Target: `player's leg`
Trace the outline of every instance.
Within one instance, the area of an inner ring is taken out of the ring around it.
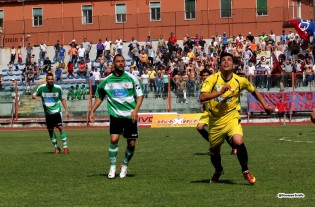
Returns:
[[[232,155],[236,155],[237,153],[237,149],[233,142],[231,138],[227,135],[225,138],[226,142],[229,144],[232,149],[230,154]]]
[[[109,153],[110,169],[108,175],[109,178],[114,178],[116,173],[117,156],[118,154],[118,145],[120,134],[110,134],[111,142],[109,146]]]
[[[223,125],[221,126],[210,126],[209,134],[209,140],[210,146],[209,153],[211,162],[215,169],[215,171],[211,179],[211,183],[217,183],[219,180],[220,176],[224,173],[222,164],[221,163],[221,156],[220,154],[221,146],[224,142],[224,138],[226,135],[225,129]]]
[[[203,127],[207,125],[203,123],[198,123],[196,127],[197,130],[206,141],[209,142],[209,135],[208,131]]]
[[[132,122],[132,120],[126,119],[125,118],[124,133],[124,137],[127,138],[127,146],[125,150],[125,155],[124,159],[123,164],[121,167],[120,178],[122,178],[126,177],[127,173],[128,164],[129,164],[134,154],[136,144],[136,140],[138,137],[138,129],[137,122]]]
[[[126,167],[128,167],[128,165],[132,158],[134,154],[136,142],[136,139],[127,139],[127,146],[125,150],[125,156],[123,161],[123,165]]]
[[[64,129],[63,128],[63,123],[61,115],[61,113],[56,113],[58,114],[54,114],[55,123],[55,127],[57,127],[60,133],[60,137],[63,144],[64,154],[68,154],[69,153],[67,139],[67,135]]]
[[[54,149],[54,154],[59,154],[61,150],[58,145],[55,133],[54,132],[54,128],[49,128],[48,130],[47,128],[52,144],[54,145],[55,151]]]
[[[221,163],[221,157],[220,153],[221,145],[219,146],[214,147],[216,148],[210,148],[210,158],[211,162],[215,169],[215,172],[211,180],[211,182],[217,182],[219,181],[219,177],[223,174],[223,167]]]
[[[64,154],[69,154],[68,144],[67,140],[67,136],[66,132],[63,128],[62,126],[58,126],[58,129],[60,133],[61,140],[63,144]]]
[[[109,147],[109,151],[110,169],[108,174],[108,178],[114,178],[116,174],[116,167],[118,151],[118,144],[120,136],[121,132],[122,134],[123,129],[122,125],[123,119],[117,118],[113,116],[110,116],[110,137],[111,141]]]
[[[256,178],[253,176],[251,172],[249,172],[248,165],[248,155],[246,147],[243,141],[243,136],[239,134],[235,134],[234,136],[233,134],[233,141],[237,149],[237,157],[241,166],[244,177],[250,184],[254,184],[256,182]]]
[[[135,149],[136,141],[135,139],[127,139],[127,146],[125,150],[125,156],[123,162],[123,164],[121,166],[120,178],[125,178],[127,174],[128,165],[132,158],[134,154]]]
[[[55,133],[54,132],[54,126],[55,126],[54,122],[55,120],[52,115],[47,115],[45,116],[46,120],[46,124],[50,139],[51,139],[52,144],[53,144],[55,149],[54,152],[55,154],[59,154],[60,150],[61,151],[58,145]]]
[[[207,130],[204,128],[207,124],[208,126],[209,120],[209,113],[206,111],[204,111],[196,127],[197,130],[205,140],[209,142],[209,134],[208,130]]]

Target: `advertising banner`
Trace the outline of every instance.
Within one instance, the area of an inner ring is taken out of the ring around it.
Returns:
[[[161,114],[165,115],[170,114],[176,114],[174,115],[178,114],[175,112],[173,113],[139,113],[138,116],[138,125],[141,126],[151,126],[151,125],[153,118],[154,114],[158,114],[163,115]]]
[[[272,93],[261,93],[262,96],[267,104],[273,108],[275,108],[276,105],[279,100],[279,97],[282,97],[282,102],[286,103],[286,107],[288,111],[310,111],[314,109],[315,109],[315,91],[312,91],[308,92],[294,92]],[[257,112],[264,111],[263,107],[261,105],[251,94],[252,93],[247,93],[248,112]]]
[[[197,123],[198,123],[202,113],[198,113],[194,114],[154,114],[152,122],[151,128],[170,128],[189,127],[196,127]]]

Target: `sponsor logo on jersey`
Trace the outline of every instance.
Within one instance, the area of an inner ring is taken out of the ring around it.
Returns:
[[[54,103],[55,101],[56,100],[52,97],[46,97],[45,99],[44,97],[44,102],[47,103]]]
[[[52,93],[44,93],[46,92],[42,93],[42,96],[45,98],[54,97],[58,97],[58,92]]]
[[[112,93],[113,97],[117,98],[126,97],[127,95],[127,90],[125,89],[116,89],[115,91],[114,89]]]

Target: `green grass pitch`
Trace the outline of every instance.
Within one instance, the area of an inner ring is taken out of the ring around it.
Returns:
[[[75,130],[67,129],[70,155],[54,155],[52,145],[45,130],[33,131],[0,131],[0,206],[67,206],[138,207],[175,207],[232,206],[314,206],[315,200],[315,164],[314,160],[315,150],[315,125],[305,125],[301,126],[244,126],[244,135],[249,157],[249,167],[257,179],[257,183],[252,187],[243,179],[238,161],[236,156],[229,155],[230,149],[226,142],[222,147],[222,161],[225,173],[221,178],[221,182],[216,184],[210,184],[209,181],[214,171],[207,153],[208,145],[193,128],[153,129],[140,129],[140,137],[137,143],[135,154],[130,164],[127,178],[120,179],[118,173],[115,179],[109,180],[107,176],[109,165],[108,157],[109,133],[107,129],[89,129]],[[303,193],[306,198],[278,198],[277,193]],[[122,137],[119,144],[118,164],[122,162],[126,143]],[[58,142],[61,143],[58,132]]]

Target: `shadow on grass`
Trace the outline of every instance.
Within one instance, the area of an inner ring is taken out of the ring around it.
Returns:
[[[33,154],[54,154],[54,152],[36,152]],[[64,153],[59,153],[62,154]],[[56,156],[57,156],[57,155],[56,154]]]
[[[210,179],[205,179],[203,180],[192,181],[189,183],[205,183],[209,184],[210,183]]]
[[[198,152],[193,154],[196,156],[209,156],[210,158],[210,156],[207,152],[203,153]],[[226,154],[221,154],[221,156],[235,156],[230,154],[230,153]]]
[[[91,174],[86,176],[90,178],[91,177],[108,177],[108,174],[103,173],[99,174]],[[132,174],[127,174],[126,178],[127,177],[133,177],[136,175]],[[116,176],[114,177],[119,178],[119,174],[116,173]]]
[[[203,156],[207,155],[208,157],[208,153],[206,152],[204,153],[194,153],[195,156]]]
[[[246,183],[235,183],[234,181],[228,180],[221,180],[217,183],[214,184],[221,184],[236,185],[249,185]],[[210,179],[205,179],[203,180],[192,181],[189,183],[194,183],[192,184],[197,183],[197,184],[200,183],[211,184],[210,181]]]

